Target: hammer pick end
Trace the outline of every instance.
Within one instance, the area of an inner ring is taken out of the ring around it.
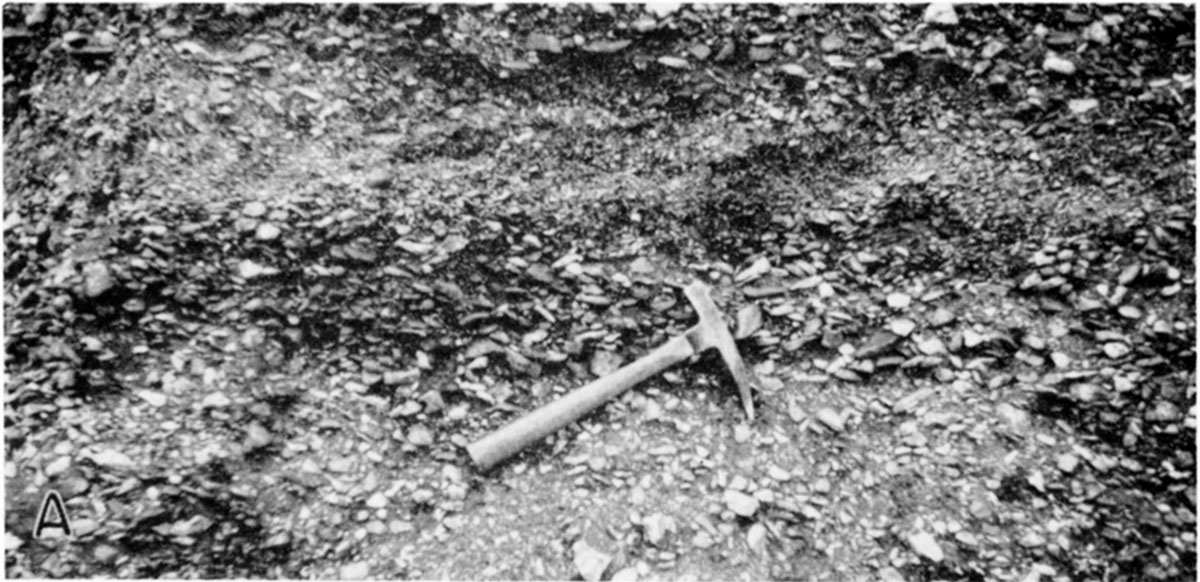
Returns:
[[[746,415],[748,420],[753,421],[755,418],[752,387],[757,387],[758,383],[754,375],[745,368],[744,364],[739,366],[733,372],[735,378]]]
[[[700,281],[694,281],[683,290],[699,316],[699,322],[689,338],[694,348],[698,350],[709,346],[717,348],[737,385],[747,416],[750,420],[754,419],[752,387],[757,387],[758,383],[752,372],[748,370],[737,349],[736,343],[722,317],[721,313],[711,298],[709,287]]]

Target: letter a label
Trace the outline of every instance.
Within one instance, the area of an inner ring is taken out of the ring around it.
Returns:
[[[54,490],[49,490],[46,495],[40,508],[34,531],[34,539],[40,539],[44,536],[47,529],[52,530],[56,529],[61,531],[61,535],[52,535],[52,537],[72,537],[72,531],[64,503],[60,494]],[[51,521],[51,509],[53,509],[55,520]]]

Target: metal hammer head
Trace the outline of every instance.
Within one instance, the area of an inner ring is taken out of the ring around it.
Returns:
[[[709,286],[695,280],[684,288],[684,292],[699,316],[699,322],[689,331],[688,337],[697,353],[709,347],[716,347],[730,371],[737,385],[748,419],[754,420],[754,412],[751,388],[758,388],[758,380],[746,367],[738,351],[733,338],[710,294]]]

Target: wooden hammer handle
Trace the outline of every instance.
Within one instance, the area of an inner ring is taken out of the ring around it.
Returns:
[[[539,408],[469,445],[467,449],[474,463],[482,470],[487,470],[529,445],[566,426],[642,381],[690,357],[695,352],[686,335],[680,335],[670,340],[650,353],[614,372],[576,389],[566,395]]]

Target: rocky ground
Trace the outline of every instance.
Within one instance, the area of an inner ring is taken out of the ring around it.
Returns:
[[[13,577],[268,577],[474,579],[1174,580],[1195,578],[1195,12],[1183,5],[537,6],[8,6],[4,6],[6,574]],[[664,342],[695,319],[679,285],[706,279],[763,386],[749,423],[718,357],[708,353],[655,378],[488,474],[474,470],[463,448],[467,443]],[[64,495],[76,539],[32,539],[34,515],[47,489]]]

